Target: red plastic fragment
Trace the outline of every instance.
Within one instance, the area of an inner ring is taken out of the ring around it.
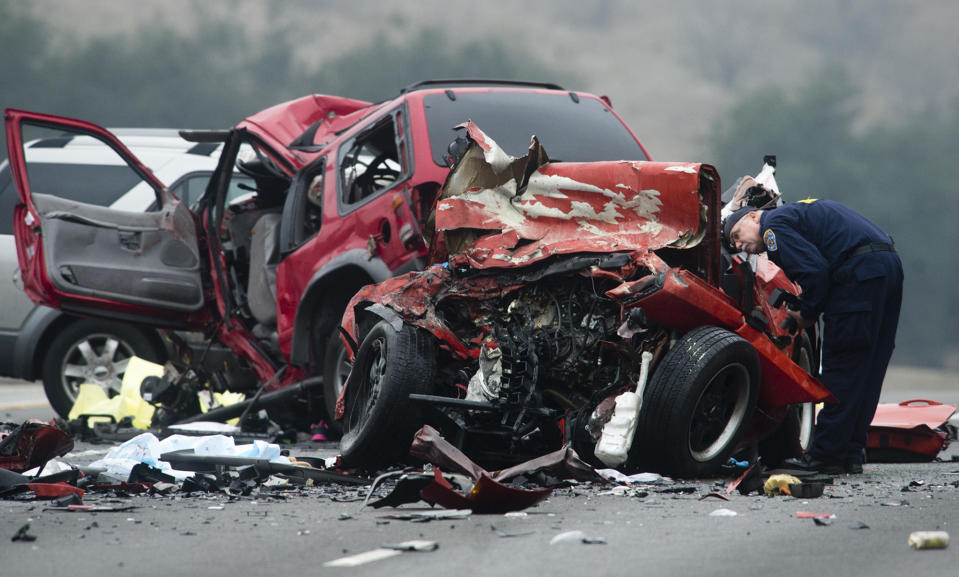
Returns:
[[[834,518],[836,514],[828,513],[817,513],[801,511],[797,511],[796,517],[800,519],[825,519]]]
[[[17,472],[23,472],[43,465],[53,458],[64,455],[73,449],[75,443],[65,432],[54,426],[32,419],[25,422],[0,441],[0,468],[6,469]]]
[[[65,483],[27,483],[28,488],[34,492],[38,498],[54,498],[68,495],[75,494],[82,498],[85,493],[84,490]]]

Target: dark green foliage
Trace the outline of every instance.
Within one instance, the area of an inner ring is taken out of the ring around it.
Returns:
[[[194,24],[196,32],[188,34],[164,25],[145,26],[124,36],[104,37],[85,43],[62,35],[52,39],[52,30],[31,14],[29,6],[10,0],[0,0],[0,38],[5,46],[32,47],[18,51],[18,57],[0,59],[0,105],[76,117],[107,126],[225,128],[266,107],[311,93],[334,94],[375,101],[395,96],[403,86],[428,78],[491,78],[537,80],[568,83],[575,80],[558,74],[519,51],[511,51],[494,39],[486,43],[457,44],[437,29],[411,30],[409,41],[389,41],[383,31],[370,30],[369,43],[334,58],[316,70],[298,64],[296,40],[283,30],[269,27],[256,35],[241,23],[215,18],[201,10]],[[7,156],[0,143],[0,155]]]
[[[853,123],[858,113],[858,91],[841,68],[829,68],[793,92],[776,86],[763,87],[744,98],[714,127],[711,140],[714,160],[728,185],[741,175],[757,173],[764,154],[778,155],[777,180],[788,202],[806,198],[829,198],[843,202],[877,223],[894,237],[905,268],[905,295],[894,363],[938,366],[959,353],[958,314],[950,296],[959,282],[955,253],[959,244],[959,203],[951,176],[959,143],[959,102],[950,114],[891,117],[881,124],[858,129]]]

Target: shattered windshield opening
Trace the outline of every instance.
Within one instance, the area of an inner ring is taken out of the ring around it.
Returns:
[[[640,146],[621,121],[599,101],[591,98],[580,98],[577,103],[566,93],[549,94],[539,93],[480,93],[456,92],[456,100],[450,100],[444,93],[424,96],[424,106],[428,121],[430,142],[433,158],[437,165],[445,166],[444,158],[449,144],[457,136],[454,127],[469,120],[482,127],[510,156],[521,157],[527,153],[531,135],[535,135],[541,142],[549,142],[549,156],[553,161],[582,162],[609,160],[648,160]],[[568,137],[572,134],[578,135],[575,140]]]

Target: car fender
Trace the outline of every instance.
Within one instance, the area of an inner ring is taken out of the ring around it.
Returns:
[[[325,296],[328,290],[351,290],[341,284],[336,286],[344,275],[351,275],[361,285],[353,287],[354,291],[364,285],[380,282],[393,276],[394,272],[390,270],[382,260],[377,257],[369,258],[368,250],[354,249],[339,255],[323,266],[315,273],[307,284],[296,310],[290,346],[290,360],[292,364],[299,365],[308,364],[311,355],[310,344],[315,314],[323,305],[326,300]],[[343,311],[330,312],[336,316],[335,321],[337,325]],[[347,301],[353,295],[351,291],[343,301]],[[365,283],[361,280],[365,276]]]
[[[26,380],[33,380],[37,378],[36,363],[35,359],[39,352],[38,348],[49,327],[66,315],[59,311],[45,306],[37,306],[28,315],[18,332],[12,348],[12,355],[9,376]]]

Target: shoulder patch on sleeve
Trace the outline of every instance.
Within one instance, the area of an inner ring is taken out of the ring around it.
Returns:
[[[777,243],[776,238],[774,233],[771,229],[767,229],[763,235],[763,239],[765,244],[768,251],[777,251]]]
[[[819,199],[811,198],[805,198],[807,199],[798,200],[797,202],[801,203],[810,204],[818,200]]]

